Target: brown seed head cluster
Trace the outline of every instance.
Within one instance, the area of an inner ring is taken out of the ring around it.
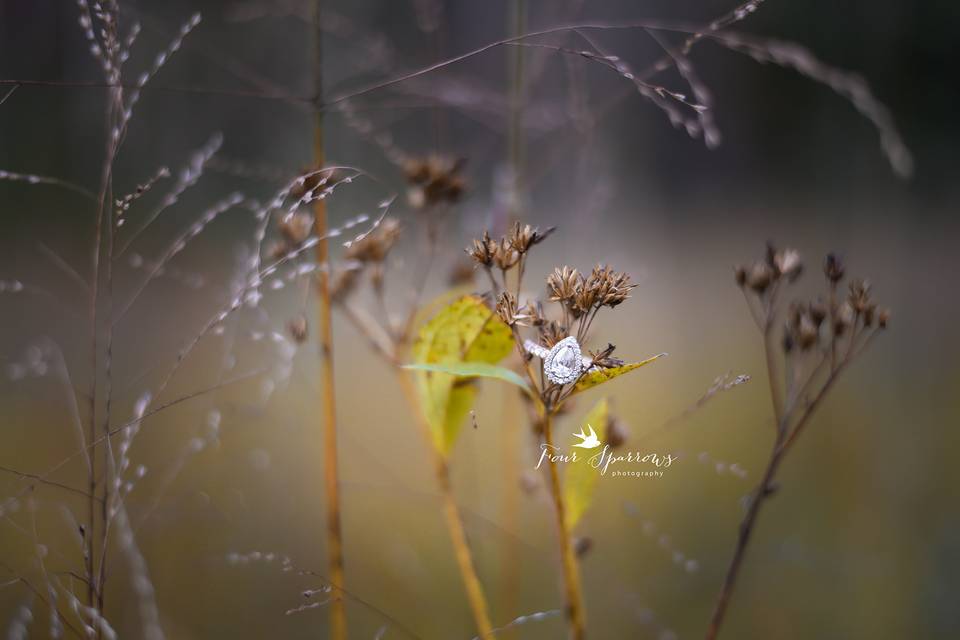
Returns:
[[[780,249],[775,248],[772,244],[768,244],[765,260],[756,262],[751,265],[740,265],[735,268],[735,280],[739,286],[748,288],[761,295],[765,294],[771,286],[783,280],[792,283],[800,276],[803,270],[803,266],[800,255],[796,250],[790,248]]]
[[[542,232],[537,228],[517,222],[510,229],[508,233],[497,240],[490,237],[489,232],[485,231],[481,239],[474,239],[471,245],[464,250],[478,265],[488,269],[494,267],[504,272],[508,271],[518,264],[533,247],[542,242],[556,229],[551,227]]]
[[[629,274],[615,271],[607,265],[597,265],[588,276],[584,276],[575,269],[565,266],[556,269],[547,277],[547,286],[551,300],[562,304],[576,320],[604,306],[614,308],[629,298],[630,290],[638,285],[632,283]]]
[[[612,355],[615,349],[615,345],[608,343],[606,348],[596,351],[588,351],[594,365],[603,368],[615,368],[623,365],[624,361]]]
[[[278,219],[277,226],[281,240],[272,247],[271,254],[276,260],[296,250],[310,237],[313,227],[313,216],[305,212],[296,212],[291,214],[285,214]]]
[[[466,189],[466,183],[461,173],[466,160],[445,158],[437,155],[432,155],[424,159],[409,159],[404,167],[405,176],[411,187],[409,199],[412,206],[419,209],[432,207],[441,204],[454,204],[459,201]]]
[[[302,344],[307,340],[308,334],[308,324],[306,316],[301,313],[289,321],[287,327],[292,339],[298,344]]]
[[[836,254],[831,253],[826,256],[823,270],[829,293],[828,302],[822,298],[809,302],[794,302],[788,307],[782,345],[786,352],[811,350],[827,342],[835,351],[838,339],[851,335],[855,338],[863,329],[886,328],[890,315],[889,310],[879,310],[871,297],[871,286],[866,280],[854,279],[849,283],[847,296],[840,298],[837,294],[837,287],[845,276],[845,265]],[[749,266],[740,266],[735,269],[735,278],[738,285],[752,291],[759,299],[771,302],[776,293],[774,285],[783,280],[793,282],[802,272],[803,266],[799,254],[793,249],[778,250],[768,244],[766,259]]]
[[[398,219],[388,217],[383,220],[374,230],[351,244],[344,254],[347,259],[369,264],[382,264],[400,236],[401,228]]]

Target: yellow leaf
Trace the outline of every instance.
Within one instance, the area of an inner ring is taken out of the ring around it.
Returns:
[[[641,367],[667,355],[666,353],[661,353],[642,361],[633,363],[628,363],[617,367],[600,369],[591,372],[585,375],[576,383],[573,393],[578,393],[594,387]]]
[[[453,364],[467,362],[495,364],[509,354],[513,347],[512,331],[484,303],[479,297],[470,295],[459,298],[441,310],[422,326],[412,349],[414,364]],[[459,430],[475,399],[476,390],[470,379],[436,371],[416,371],[417,386],[423,415],[429,424],[436,448],[445,455],[451,450]]]
[[[589,459],[592,455],[588,452],[585,456],[574,462],[568,463],[564,479],[565,516],[568,528],[572,530],[592,502],[595,487],[599,477],[599,471],[590,464]],[[606,440],[609,409],[607,399],[603,398],[595,405],[587,415],[581,425],[585,430],[589,424],[594,430],[602,442]]]

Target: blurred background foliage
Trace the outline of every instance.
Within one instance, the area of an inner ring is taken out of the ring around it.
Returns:
[[[582,568],[592,638],[688,638],[702,634],[734,540],[741,499],[757,480],[772,438],[760,340],[734,283],[730,266],[760,257],[767,239],[799,248],[809,269],[796,293],[814,291],[823,254],[834,249],[847,257],[849,274],[869,277],[878,298],[893,309],[892,327],[839,385],[781,472],[782,488],[761,519],[725,631],[732,638],[951,638],[960,626],[955,600],[960,564],[957,461],[958,253],[956,6],[946,2],[769,2],[736,29],[801,42],[829,63],[861,73],[891,110],[916,159],[915,177],[898,181],[880,153],[876,132],[838,96],[793,74],[703,42],[690,57],[712,94],[724,144],[712,151],[673,128],[621,78],[593,62],[544,50],[503,48],[349,102],[370,132],[331,108],[324,121],[329,162],[362,167],[381,179],[341,189],[329,202],[331,220],[340,221],[405,188],[402,173],[383,148],[416,157],[436,151],[467,159],[468,195],[443,218],[440,250],[426,288],[436,296],[470,238],[509,219],[510,75],[518,50],[524,59],[519,117],[524,159],[516,214],[529,223],[560,228],[531,258],[529,289],[558,264],[611,263],[641,283],[630,300],[594,328],[596,347],[612,341],[628,360],[666,351],[671,356],[609,385],[613,409],[630,428],[627,447],[686,409],[724,372],[752,374],[754,381],[721,395],[649,446],[687,454],[661,479],[603,478],[577,532],[594,540]],[[323,637],[327,628],[324,608],[284,616],[316,581],[266,562],[244,562],[229,554],[275,552],[322,573],[324,540],[315,344],[298,350],[289,382],[268,395],[256,379],[162,413],[140,435],[134,456],[151,470],[131,498],[131,513],[148,515],[137,535],[155,586],[167,637]],[[310,161],[312,117],[301,99],[310,97],[310,28],[300,1],[122,2],[126,19],[144,23],[130,66],[142,69],[194,10],[204,19],[142,97],[117,166],[116,182],[128,190],[162,165],[178,168],[217,130],[225,135],[218,161],[134,249],[153,256],[202,210],[234,188],[261,200]],[[428,454],[391,374],[340,317],[335,326],[351,637],[371,637],[394,619],[421,638],[470,638],[472,625],[435,492]],[[513,389],[486,382],[476,410],[477,429],[465,428],[452,454],[453,480],[496,623],[560,606],[559,568],[548,496],[542,486],[527,494],[519,486],[536,462],[537,447]],[[0,295],[0,359],[10,366],[46,336],[59,344],[82,390],[88,345],[83,293],[47,256],[41,244],[85,274],[93,228],[90,204],[63,190],[0,182],[0,279],[16,278],[50,291],[53,298]],[[355,1],[325,3],[324,80],[328,98],[509,36],[516,2]],[[202,275],[202,286],[190,287],[171,275],[158,280],[117,331],[117,412],[128,416],[137,397],[159,379],[179,348],[221,304],[254,225],[248,212],[237,210],[218,222],[174,263],[180,273]],[[102,160],[104,91],[60,86],[23,86],[0,105],[0,169],[60,178],[96,189]],[[0,1],[0,79],[87,80],[100,78],[78,26],[75,3],[64,0]],[[74,451],[62,390],[48,377],[16,380],[0,383],[0,464],[39,473]],[[702,24],[732,8],[730,2],[530,2],[523,3],[528,29],[581,20],[667,19]],[[281,291],[228,329],[241,371],[277,360],[269,345],[249,341],[249,331],[280,330],[303,304],[295,291]],[[406,229],[388,270],[388,301],[402,309],[418,270],[423,222],[401,199],[396,212]],[[58,504],[81,510],[83,501],[46,488],[35,493],[37,527],[53,566],[77,555]],[[0,523],[2,561],[19,569],[32,563],[31,515],[25,507]],[[641,69],[663,53],[644,32],[632,30],[598,34],[605,47]],[[216,381],[224,345],[210,339],[191,359],[171,395]],[[135,598],[117,577],[106,610],[124,637],[137,637]],[[212,407],[224,415],[217,445],[185,457]],[[556,617],[522,626],[506,637],[560,638],[563,621]],[[29,595],[19,586],[0,588],[0,619],[8,620]],[[594,399],[586,399],[558,428],[573,433]],[[139,273],[122,269],[117,289],[131,292]],[[19,493],[24,480],[0,476],[4,496]],[[747,479],[716,470],[718,461],[747,469]],[[668,71],[658,81],[680,90],[683,80]],[[184,469],[166,486],[164,476],[182,460]],[[697,561],[692,572],[673,555]]]

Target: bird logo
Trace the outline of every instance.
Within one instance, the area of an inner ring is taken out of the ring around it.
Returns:
[[[587,427],[589,430],[589,434],[585,434],[582,427],[579,433],[572,434],[577,438],[578,438],[582,441],[571,446],[588,449],[596,448],[601,445],[598,437],[591,425],[588,422]]]

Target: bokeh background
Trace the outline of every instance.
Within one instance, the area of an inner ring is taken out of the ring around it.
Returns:
[[[390,308],[404,310],[422,264],[422,220],[407,206],[397,158],[439,152],[466,159],[470,191],[443,219],[440,254],[425,287],[438,295],[471,236],[501,229],[511,214],[558,231],[538,249],[528,270],[530,295],[542,295],[540,280],[554,265],[611,263],[640,282],[631,301],[597,320],[595,343],[615,342],[625,358],[667,351],[671,356],[605,387],[631,434],[627,447],[690,407],[723,372],[752,374],[755,380],[717,397],[650,447],[688,454],[660,480],[603,478],[594,504],[577,531],[595,543],[582,563],[591,638],[691,638],[702,634],[732,548],[743,497],[758,479],[773,436],[760,341],[732,277],[731,266],[761,257],[766,240],[800,249],[808,268],[796,295],[817,291],[822,255],[837,250],[893,312],[892,327],[844,378],[782,469],[780,493],[764,512],[730,611],[727,638],[951,638],[960,627],[955,598],[960,579],[958,488],[958,239],[956,7],[946,2],[768,2],[736,29],[801,42],[830,64],[860,72],[891,111],[916,161],[912,179],[897,179],[880,152],[876,130],[834,93],[793,73],[702,42],[690,57],[711,92],[724,143],[713,151],[673,127],[622,78],[594,61],[541,49],[498,48],[426,76],[365,95],[325,114],[326,153],[331,163],[362,167],[379,179],[346,186],[328,202],[333,222],[367,211],[393,192],[405,233],[387,275]],[[132,455],[148,472],[128,499],[165,631],[169,638],[326,637],[325,607],[287,615],[320,580],[247,555],[271,552],[322,574],[325,548],[317,349],[312,341],[294,351],[258,338],[314,304],[298,290],[282,290],[241,315],[193,354],[165,398],[208,386],[225,374],[268,366],[269,373],[177,406],[146,422]],[[144,24],[129,65],[134,79],[194,10],[204,19],[142,95],[116,168],[116,189],[127,192],[164,164],[176,171],[217,131],[225,142],[200,179],[131,249],[149,261],[211,204],[234,189],[263,200],[311,160],[312,30],[305,1],[122,2],[124,20]],[[423,442],[393,378],[351,326],[337,318],[335,345],[351,637],[407,637],[470,638],[473,630]],[[0,279],[30,285],[20,294],[0,293],[0,465],[39,474],[76,450],[68,389],[56,375],[17,375],[39,345],[59,345],[80,402],[90,382],[86,293],[60,262],[88,275],[93,212],[89,202],[65,189],[0,180]],[[520,21],[528,30],[582,20],[666,19],[700,26],[731,9],[731,2],[360,2],[324,2],[324,91],[328,99],[511,35]],[[545,488],[520,489],[536,460],[536,445],[513,391],[485,383],[475,428],[465,427],[452,457],[453,482],[497,623],[561,607],[558,555]],[[21,86],[0,105],[0,170],[50,176],[96,191],[102,162],[104,90],[59,84],[102,80],[80,30],[75,3],[64,0],[0,1],[0,79],[53,81],[47,86]],[[223,217],[184,251],[117,327],[115,350],[115,415],[125,420],[140,395],[160,382],[181,347],[224,302],[254,234],[251,213],[240,208]],[[36,574],[39,543],[51,573],[77,569],[80,555],[66,510],[82,513],[84,499],[47,487],[23,495],[24,479],[0,472],[5,515],[0,525],[0,620],[5,625],[25,603],[35,610],[31,636],[47,636],[46,610],[7,574]],[[140,637],[142,612],[120,559],[107,598],[107,615],[124,637]],[[663,53],[642,29],[593,34],[611,52],[641,69]],[[563,622],[555,615],[503,634],[515,638],[562,638]],[[126,261],[117,267],[117,298],[126,299],[146,274]],[[518,190],[511,191],[511,123],[522,163]],[[63,483],[82,483],[83,468],[77,459],[55,475]],[[560,430],[575,431],[592,401],[579,402]],[[684,91],[682,79],[668,71],[656,79]],[[540,41],[582,49],[571,35]],[[222,415],[218,436],[210,434],[210,411]],[[724,470],[724,462],[748,470],[746,479]]]

